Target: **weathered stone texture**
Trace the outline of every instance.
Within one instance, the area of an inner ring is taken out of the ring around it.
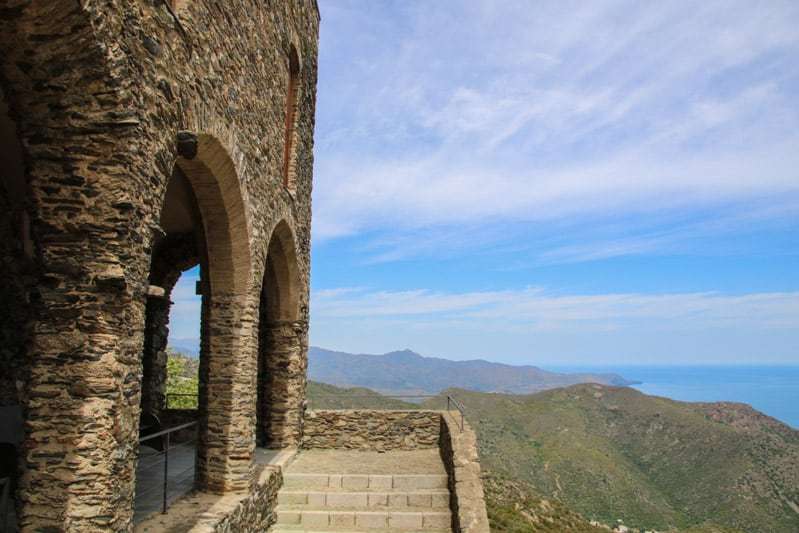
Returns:
[[[460,419],[456,420],[450,413],[444,413],[441,417],[441,439],[440,450],[449,479],[450,497],[450,507],[452,511],[452,530],[457,533],[488,533],[490,529],[485,504],[477,446],[476,435],[466,421],[461,431]]]
[[[208,490],[223,491],[249,487],[255,441],[255,390],[260,296],[270,235],[279,223],[291,229],[296,265],[296,321],[307,331],[312,153],[319,13],[313,1],[199,0],[184,3],[176,18],[161,0],[7,0],[0,5],[0,82],[24,157],[24,198],[19,200],[30,220],[34,281],[19,291],[3,280],[3,292],[21,309],[29,302],[23,393],[19,394],[26,414],[19,497],[22,530],[130,531],[141,394],[146,306],[154,248],[167,186],[177,165],[194,187],[208,247],[199,254],[209,271],[202,356],[205,375],[200,400],[199,478]],[[292,161],[292,189],[282,185],[289,54],[293,45],[300,60]],[[178,155],[178,132],[192,132],[197,138],[196,155],[184,147]],[[1,328],[17,328],[5,319]],[[304,350],[307,340],[294,342]]]
[[[400,450],[408,450],[438,447],[439,439],[441,414],[436,411],[339,410],[311,410],[306,413],[302,443],[303,448],[358,449],[377,451]]]
[[[291,322],[277,323],[273,322],[266,324],[262,323],[260,331],[260,351],[261,363],[259,367],[258,404],[257,408],[261,411],[259,418],[260,444],[268,448],[297,447],[301,440],[303,428],[303,408],[305,400],[307,359],[307,325],[303,322]]]

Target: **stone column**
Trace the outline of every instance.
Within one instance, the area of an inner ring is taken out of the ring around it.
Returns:
[[[63,263],[47,262],[48,271],[38,288],[37,311],[29,354],[29,376],[26,409],[26,436],[23,446],[24,471],[20,484],[21,511],[20,524],[23,531],[124,531],[130,527],[138,443],[138,425],[140,382],[139,355],[144,314],[143,298],[133,298],[133,285],[119,264],[108,265],[73,250],[67,253],[75,260],[64,259]]]
[[[302,439],[302,425],[306,385],[307,355],[307,321],[276,321],[263,323],[260,330],[258,397],[258,419],[260,444],[268,448],[297,447]]]
[[[252,337],[253,312],[245,296],[213,294],[203,306],[203,345],[201,349],[200,380],[199,386],[200,400],[200,433],[197,464],[197,479],[202,489],[212,492],[223,492],[247,489],[252,481],[251,472],[255,438],[255,393],[252,384],[255,373],[255,358]]]
[[[142,360],[143,371],[141,404],[143,413],[149,413],[159,417],[162,410],[166,408],[166,396],[167,362],[166,350],[168,339],[168,324],[170,308],[170,300],[165,297],[148,297],[146,307],[146,320],[144,336],[144,346]]]

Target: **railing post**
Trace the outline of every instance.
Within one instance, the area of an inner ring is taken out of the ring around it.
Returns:
[[[8,529],[8,509],[10,489],[10,478],[2,478],[0,481],[0,519],[3,521],[0,524],[0,532],[5,533]]]
[[[167,508],[167,499],[168,477],[168,453],[170,445],[170,433],[166,433],[165,437],[164,454],[164,470],[163,493],[163,503],[162,514],[166,514]]]

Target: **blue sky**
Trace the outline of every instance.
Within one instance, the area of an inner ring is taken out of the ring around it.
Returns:
[[[378,353],[408,347],[424,354],[459,359],[479,357],[508,363],[571,364],[799,363],[799,61],[799,5],[795,2],[645,2],[362,1],[322,0],[315,147],[311,343],[352,352]],[[189,338],[191,301],[188,278],[178,287],[172,335]]]

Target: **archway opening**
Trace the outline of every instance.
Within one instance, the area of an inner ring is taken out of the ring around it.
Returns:
[[[257,444],[262,447],[277,448],[296,446],[300,437],[305,383],[305,363],[302,355],[303,329],[299,322],[299,292],[300,284],[295,245],[291,229],[284,221],[275,228],[269,243],[260,300],[260,310],[257,395]]]
[[[202,333],[202,309],[205,297],[196,293],[208,268],[205,257],[204,232],[200,210],[190,182],[180,168],[176,166],[168,182],[159,224],[160,231],[154,236],[145,319],[145,336],[142,358],[142,380],[139,462],[137,466],[137,479],[134,523],[163,508],[165,489],[168,501],[185,493],[194,486],[197,427],[165,436],[157,436],[164,431],[198,420],[198,388],[199,346]],[[169,340],[183,337],[195,339],[193,354],[178,355]],[[165,464],[167,453],[171,454],[169,464]],[[164,487],[164,470],[168,484]]]
[[[172,291],[169,318],[169,327],[166,354],[166,411],[174,417],[175,411],[198,410],[199,380],[199,364],[201,336],[202,308],[202,296],[197,294],[197,285],[200,281],[200,269],[199,265],[182,273]]]
[[[143,363],[141,441],[137,480],[136,519],[140,520],[169,501],[194,487],[213,492],[239,490],[249,486],[255,427],[241,422],[252,417],[245,412],[254,393],[239,385],[252,378],[252,368],[246,365],[252,334],[248,295],[250,264],[248,227],[242,194],[235,169],[226,151],[215,138],[182,132],[178,137],[178,157],[167,186],[160,218],[160,227],[155,236],[149,282]],[[179,307],[188,300],[196,307],[199,302],[199,328],[189,335],[199,347],[199,364],[182,364],[180,369],[170,367],[170,322],[174,333],[180,330],[186,310]],[[170,391],[170,380],[191,386],[192,374],[196,375],[196,398],[192,390]],[[172,448],[168,460],[157,457]],[[150,461],[143,452],[148,451],[156,458]],[[155,476],[146,473],[147,467],[159,473]],[[189,298],[192,284],[196,297]]]

